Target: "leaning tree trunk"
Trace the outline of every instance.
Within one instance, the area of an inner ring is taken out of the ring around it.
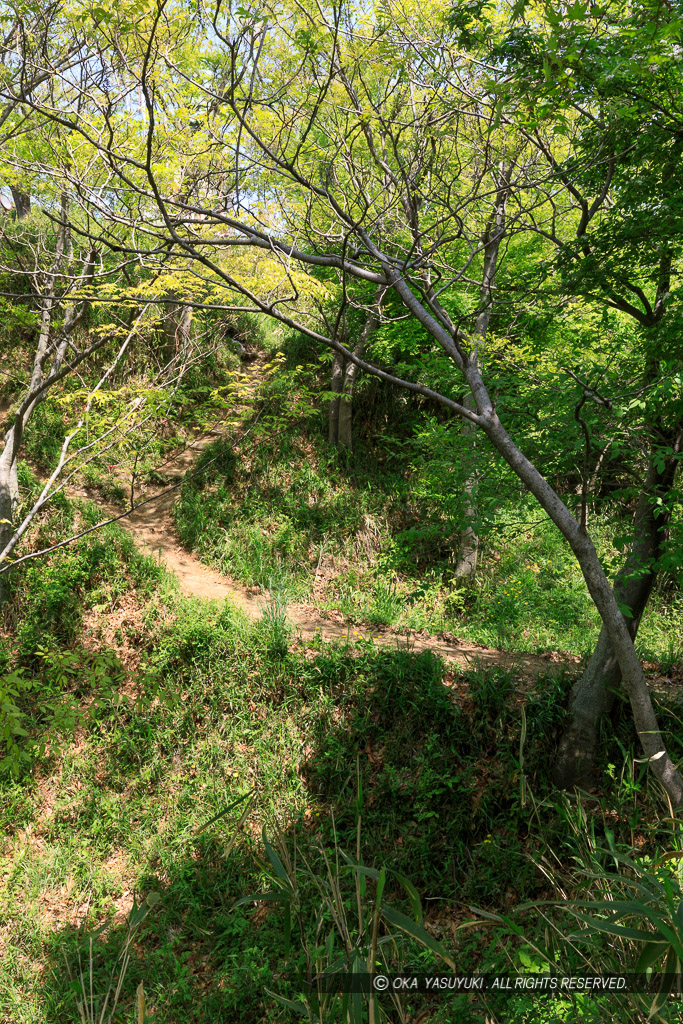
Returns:
[[[30,380],[24,396],[11,418],[10,425],[4,436],[0,459],[0,558],[8,558],[19,536],[12,527],[12,519],[19,497],[17,473],[17,460],[27,425],[37,405],[44,400],[46,394],[45,385],[58,374],[65,358],[71,333],[82,320],[87,303],[70,302],[66,306],[66,315],[56,338],[52,338],[53,316],[58,300],[52,296],[43,300],[39,333]],[[56,252],[49,276],[39,284],[42,290],[53,292],[65,251],[70,257],[71,248],[68,218],[68,203],[66,196],[62,196],[62,216],[57,238]],[[8,591],[8,572],[0,572],[0,605],[6,599]],[[78,284],[82,284],[90,278],[94,255],[92,251]],[[46,364],[51,358],[51,367],[46,375]]]
[[[0,454],[0,552],[4,551],[13,537],[12,519],[19,498],[17,472],[17,460],[26,425],[39,399],[21,404],[4,436],[2,450]],[[47,357],[52,317],[53,299],[47,299],[43,307],[39,336],[28,393],[32,395],[44,380],[44,363]],[[0,576],[0,604],[4,603],[8,595],[8,574],[3,572]]]
[[[484,264],[480,299],[481,307],[476,319],[473,335],[478,348],[472,357],[476,365],[481,365],[485,341],[493,308],[493,294],[500,247],[506,228],[506,208],[509,191],[510,171],[502,173],[495,206],[482,240],[484,247]],[[459,578],[475,576],[479,550],[479,537],[473,525],[476,518],[477,458],[476,426],[469,420],[463,418],[461,428],[470,457],[470,462],[463,489],[463,517],[466,524],[461,531],[459,552],[454,571],[455,577]],[[476,407],[472,395],[466,394],[463,405],[474,412]]]
[[[4,550],[13,533],[12,521],[14,502],[12,491],[12,466],[9,456],[9,450],[6,446],[0,459],[0,551]],[[8,595],[8,574],[0,574],[0,606],[4,603]]]
[[[652,704],[646,678],[636,652],[630,632],[616,595],[605,574],[592,541],[583,525],[578,523],[554,490],[514,443],[498,419],[476,367],[469,365],[464,372],[476,400],[482,426],[496,448],[558,528],[574,552],[590,594],[600,615],[608,639],[613,650],[630,703],[638,736],[650,768],[663,787],[673,808],[683,806],[683,779],[667,752]]]
[[[629,699],[638,736],[650,769],[662,786],[672,807],[683,807],[683,779],[667,752],[652,704],[646,679],[618,601],[603,569],[592,541],[584,525],[578,522],[554,489],[514,442],[501,422],[472,353],[463,346],[464,338],[450,322],[446,313],[434,302],[431,309],[426,308],[403,277],[375,246],[370,251],[381,259],[384,273],[406,307],[442,346],[462,373],[476,406],[476,415],[460,406],[458,411],[482,429],[498,452],[555,525],[573,551],[591,596],[613,647]],[[399,380],[372,366],[372,372],[381,378]],[[429,393],[451,407],[458,405],[435,392]]]
[[[569,705],[569,714],[553,769],[553,780],[560,788],[587,787],[594,781],[598,749],[600,718],[611,711],[622,676],[615,652],[604,624],[593,654],[583,674],[571,690]],[[626,623],[630,636],[634,640],[644,611],[657,578],[657,563],[665,543],[670,515],[666,503],[659,505],[656,501],[657,497],[666,498],[673,486],[683,435],[666,439],[672,444],[673,452],[659,467],[651,459],[644,489],[640,496],[633,522],[634,540],[628,557],[615,581],[614,590],[617,601],[631,611]]]

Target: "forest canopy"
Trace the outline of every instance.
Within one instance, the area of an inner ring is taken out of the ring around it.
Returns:
[[[105,522],[128,521],[162,489],[180,541],[212,568],[270,598],[267,620],[284,630],[288,602],[346,616],[346,632],[365,623],[421,630],[431,651],[468,628],[475,643],[583,662],[565,690],[547,755],[556,788],[593,787],[601,770],[605,730],[618,731],[621,715],[635,731],[638,763],[656,780],[671,815],[683,804],[678,738],[662,727],[650,680],[652,635],[674,667],[680,657],[680,583],[683,570],[680,465],[683,436],[682,14],[676,5],[651,2],[352,2],[155,0],[0,4],[0,299],[3,317],[0,376],[0,600],[12,637],[4,768],[14,778],[31,769],[33,725],[63,728],[63,711],[23,711],[48,656],[27,625],[30,587],[96,539]],[[162,474],[176,451],[211,430],[222,436],[173,479]],[[504,568],[513,549],[522,568]],[[563,575],[573,598],[558,594]]]

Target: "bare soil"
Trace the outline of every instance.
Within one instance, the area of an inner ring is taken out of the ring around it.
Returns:
[[[192,553],[183,548],[174,527],[172,509],[179,490],[167,490],[191,470],[201,450],[221,433],[215,430],[198,436],[164,463],[162,477],[168,483],[143,486],[135,490],[135,503],[147,502],[120,520],[119,524],[132,535],[140,549],[163,564],[176,578],[181,591],[184,595],[219,601],[227,600],[253,620],[260,618],[265,608],[265,598],[259,588],[248,588],[213,568],[205,565]],[[318,637],[325,641],[345,640],[351,644],[368,639],[381,646],[409,648],[416,651],[428,650],[463,668],[476,666],[515,669],[525,676],[533,676],[577,663],[579,658],[562,652],[544,656],[502,651],[454,638],[447,638],[410,630],[398,633],[388,628],[350,623],[338,612],[323,613],[307,604],[288,605],[288,617],[300,640],[308,641]],[[95,501],[111,516],[119,515],[122,509],[102,500],[101,496],[87,489],[71,492]]]

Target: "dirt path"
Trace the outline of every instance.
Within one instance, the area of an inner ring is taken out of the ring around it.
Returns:
[[[247,588],[203,563],[192,553],[183,548],[175,530],[171,509],[179,491],[174,490],[154,496],[161,489],[177,482],[193,467],[201,450],[221,434],[216,429],[197,437],[184,449],[166,461],[161,472],[162,483],[136,489],[135,500],[154,499],[118,522],[135,538],[141,550],[159,560],[177,579],[181,592],[187,595],[212,600],[228,600],[253,620],[260,618],[265,608],[265,597],[258,588]],[[287,610],[289,619],[302,641],[320,637],[325,641],[346,640],[352,644],[362,640],[371,640],[382,646],[401,647],[418,651],[429,650],[462,667],[482,666],[512,668],[528,676],[555,670],[579,660],[571,656],[540,656],[501,651],[458,640],[445,639],[423,632],[405,631],[399,634],[387,628],[351,624],[345,621],[339,612],[322,613],[311,605],[291,604]],[[87,489],[72,493],[94,500],[112,516],[122,511],[103,501],[99,495]]]

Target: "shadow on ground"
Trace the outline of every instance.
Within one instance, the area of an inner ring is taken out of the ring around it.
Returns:
[[[522,701],[527,706],[527,774],[536,784],[559,718],[567,682],[540,681],[536,694],[521,696],[512,673],[481,671],[447,678],[444,663],[431,654],[369,649],[350,658],[342,647],[302,655],[285,654],[271,665],[268,679],[252,680],[243,735],[270,735],[279,716],[294,714],[304,741],[296,763],[282,768],[297,775],[295,806],[287,807],[256,761],[249,777],[256,797],[247,819],[240,823],[244,802],[210,825],[211,807],[172,793],[178,784],[166,733],[139,720],[130,748],[121,743],[121,732],[98,730],[100,799],[129,799],[131,821],[119,827],[118,842],[134,847],[138,793],[150,788],[161,818],[170,841],[139,864],[136,889],[141,899],[153,891],[161,898],[136,935],[122,995],[122,1021],[134,1021],[134,993],[142,980],[153,1020],[173,1024],[246,1024],[295,1019],[292,1010],[279,1009],[265,991],[269,987],[296,998],[287,971],[316,945],[314,921],[321,899],[312,881],[302,887],[304,935],[295,935],[288,955],[285,948],[283,906],[277,902],[233,904],[244,895],[266,891],[261,823],[277,847],[324,877],[323,849],[334,859],[335,847],[356,856],[360,814],[360,852],[366,866],[388,868],[406,875],[425,899],[435,933],[449,943],[464,903],[473,902],[503,909],[535,894],[540,880],[526,857],[528,814],[521,805],[518,764]],[[208,733],[227,713],[238,715],[239,680],[227,680],[219,659],[197,679],[197,635],[168,656],[180,694],[173,727],[179,739],[188,729]],[[78,1017],[65,963],[77,974],[79,930],[67,925],[43,939],[40,1004],[44,1024],[72,1024]],[[96,940],[93,964],[93,994],[105,992],[126,934],[121,920]],[[399,909],[411,910],[397,885],[387,891]],[[461,954],[476,968],[479,955],[475,942]],[[145,770],[163,751],[167,770]],[[89,831],[97,829],[97,806],[88,807]],[[234,798],[247,791],[243,780],[232,784]],[[87,952],[82,951],[87,990],[90,970]],[[195,770],[185,758],[180,774]]]

